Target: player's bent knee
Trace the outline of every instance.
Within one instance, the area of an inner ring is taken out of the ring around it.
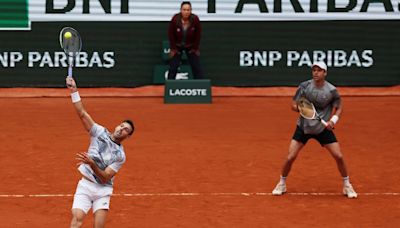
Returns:
[[[72,209],[72,213],[71,228],[78,228],[82,226],[84,218],[86,214],[82,211],[79,209]]]

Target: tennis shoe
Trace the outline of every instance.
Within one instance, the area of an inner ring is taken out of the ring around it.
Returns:
[[[285,193],[286,191],[286,184],[278,183],[272,192],[272,195],[279,196]]]
[[[357,198],[357,194],[353,188],[351,184],[347,185],[346,184],[343,188],[343,194],[347,196],[349,198]]]

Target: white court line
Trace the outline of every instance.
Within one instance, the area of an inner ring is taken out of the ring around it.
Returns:
[[[244,192],[240,193],[191,193],[186,193],[118,193],[111,195],[117,197],[178,197],[201,196],[259,196],[272,196],[272,193],[265,193],[261,192],[249,193]],[[73,194],[28,194],[26,195],[22,194],[0,194],[0,198],[41,198],[64,197],[73,197]],[[323,193],[313,192],[305,193],[294,192],[292,193],[285,193],[285,195],[298,196],[338,196],[344,194],[338,193]],[[400,193],[394,192],[389,192],[385,193],[358,193],[359,196],[400,196]]]

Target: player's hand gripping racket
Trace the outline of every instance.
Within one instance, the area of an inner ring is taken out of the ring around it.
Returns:
[[[297,103],[300,114],[300,115],[306,119],[310,119],[319,120],[325,127],[328,126],[328,123],[320,117],[316,110],[314,105],[308,100],[304,97],[301,97]]]
[[[82,46],[82,43],[81,38],[77,30],[74,29],[70,27],[64,27],[60,32],[59,39],[61,47],[67,55],[69,67],[68,68],[68,77],[72,77],[72,69],[74,60],[81,50]]]

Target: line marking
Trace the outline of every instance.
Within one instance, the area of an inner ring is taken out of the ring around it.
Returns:
[[[184,192],[180,193],[116,193],[111,196],[118,197],[179,197],[202,196],[243,196],[247,197],[252,196],[272,196],[272,193],[258,192],[245,192],[239,193],[241,192],[233,193],[197,193]],[[0,198],[44,198],[65,197],[72,197],[75,195],[73,194],[16,194],[0,194]],[[286,193],[283,195],[298,196],[338,196],[344,194],[338,193],[332,193],[310,192],[294,192],[292,193]],[[400,193],[394,192],[388,192],[384,193],[358,193],[359,196],[400,196]]]

